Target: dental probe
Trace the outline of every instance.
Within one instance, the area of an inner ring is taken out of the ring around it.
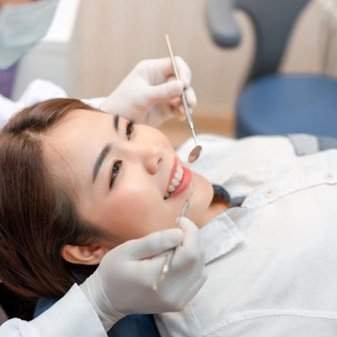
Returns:
[[[201,146],[197,144],[194,126],[191,114],[190,108],[188,105],[186,95],[184,90],[181,96],[181,100],[185,113],[186,118],[188,122],[190,129],[192,133],[193,139],[195,146],[188,156],[188,161],[191,163],[198,159],[202,150]],[[180,81],[180,78],[174,55],[172,49],[172,48],[168,34],[165,35],[168,50],[175,75],[176,79]]]
[[[167,252],[167,253],[165,257],[164,263],[163,263],[160,275],[156,283],[153,284],[153,289],[157,291],[158,284],[163,281],[171,266],[174,255],[176,248],[174,248]],[[188,198],[184,201],[183,207],[181,212],[179,216],[178,223],[180,222],[181,217],[185,217],[187,214],[189,207],[189,200],[192,194],[192,186],[190,182],[189,189],[190,189]]]

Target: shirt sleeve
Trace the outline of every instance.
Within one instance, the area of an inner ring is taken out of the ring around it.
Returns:
[[[67,97],[66,92],[60,87],[49,81],[38,79],[30,83],[22,95],[17,101],[13,101],[5,97],[0,95],[0,127],[1,129],[4,125],[12,115],[28,106],[29,106],[38,102],[57,97],[62,98]]]
[[[62,298],[49,309],[33,320],[29,322],[18,319],[12,319],[4,323],[0,328],[0,337],[71,337],[75,336],[88,337],[108,337],[96,313],[93,309],[90,303],[78,286],[74,285],[63,298]]]
[[[93,107],[93,108],[100,109],[101,109],[101,105],[103,100],[103,97],[101,97],[99,98],[82,99],[81,100],[82,102],[87,104]]]
[[[15,101],[9,99],[1,95],[0,96],[0,130],[11,117],[13,115],[17,112],[35,103],[54,98],[67,98],[67,93],[61,87],[49,81],[38,79],[31,82],[28,86],[19,100]],[[80,99],[85,103],[95,108],[100,108],[103,98],[93,98],[89,99]]]

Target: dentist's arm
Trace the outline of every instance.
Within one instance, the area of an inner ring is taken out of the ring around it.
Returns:
[[[108,96],[104,98],[81,99],[86,103],[96,108],[100,108],[111,113],[117,113],[124,117],[134,120],[139,123],[145,123],[154,126],[158,126],[168,119],[176,115],[181,118],[184,118],[184,112],[180,100],[180,96],[184,89],[186,94],[189,106],[192,108],[196,105],[196,96],[191,84],[191,73],[190,69],[184,60],[180,57],[176,57],[177,65],[181,80],[179,81],[175,80],[171,63],[169,58],[146,60],[139,62],[114,91]],[[0,95],[0,129],[14,113],[24,108],[37,102],[53,98],[62,97],[67,97],[66,92],[58,86],[48,81],[38,79],[32,82],[18,101],[14,102]]]
[[[114,91],[107,97],[103,99],[100,108],[106,112],[117,113],[129,119],[132,119],[139,123],[144,123],[154,126],[158,126],[168,119],[176,115],[183,118],[184,114],[183,108],[180,101],[180,97],[183,91],[185,91],[189,105],[192,109],[196,104],[196,96],[191,84],[191,73],[190,69],[184,60],[180,57],[176,57],[176,61],[181,80],[177,81],[174,77],[174,74],[170,58],[146,60],[139,62]]]
[[[154,233],[140,240],[130,241],[116,248],[104,257],[98,269],[81,287],[98,314],[106,330],[119,319],[128,314],[137,313],[155,313],[179,311],[191,300],[200,289],[206,280],[206,275],[204,269],[204,252],[201,244],[197,227],[187,218],[182,218],[179,229],[174,229],[163,232]],[[158,255],[176,246],[175,253],[171,268],[166,277],[154,291],[153,286],[158,279],[164,260],[164,255]],[[119,259],[115,258],[114,254],[118,255]]]

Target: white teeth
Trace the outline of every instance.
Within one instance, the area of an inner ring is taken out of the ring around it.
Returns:
[[[168,190],[165,194],[164,197],[166,199],[169,197],[170,193],[174,192],[175,190],[179,185],[183,176],[183,169],[181,166],[177,166],[177,169],[173,178],[169,185]]]
[[[182,167],[178,166],[177,170],[174,177],[175,179],[179,180],[181,179],[183,175],[183,171]]]
[[[171,183],[172,185],[176,187],[177,186],[179,185],[179,180],[175,178],[174,178]]]
[[[168,188],[168,192],[173,192],[175,190],[175,186],[170,185]]]

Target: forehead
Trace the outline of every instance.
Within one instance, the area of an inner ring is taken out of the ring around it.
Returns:
[[[70,112],[58,122],[49,134],[54,135],[61,133],[65,135],[70,136],[79,133],[88,132],[92,131],[93,132],[103,124],[112,119],[111,115],[100,111],[80,109],[78,109]]]
[[[68,177],[74,182],[79,180],[88,182],[91,176],[94,163],[98,155],[102,149],[110,140],[113,133],[112,116],[104,113],[88,110],[74,110],[66,116],[50,131],[45,135],[43,145],[47,161],[54,171],[60,175]]]
[[[102,112],[87,110],[74,110],[61,119],[47,134],[47,142],[56,146],[56,147],[70,150],[79,143],[84,144],[88,143],[91,144],[100,141],[106,133],[103,131],[107,131],[111,132],[112,124],[112,116]]]
[[[102,145],[103,147],[107,139],[107,133],[110,137],[112,129],[112,116],[100,112],[88,110],[74,110],[64,117],[60,121],[54,128],[49,131],[45,138],[45,149],[48,153],[54,149],[63,154],[70,155],[73,153],[80,158],[80,154],[88,153],[89,149],[93,150],[95,147],[98,151]]]

